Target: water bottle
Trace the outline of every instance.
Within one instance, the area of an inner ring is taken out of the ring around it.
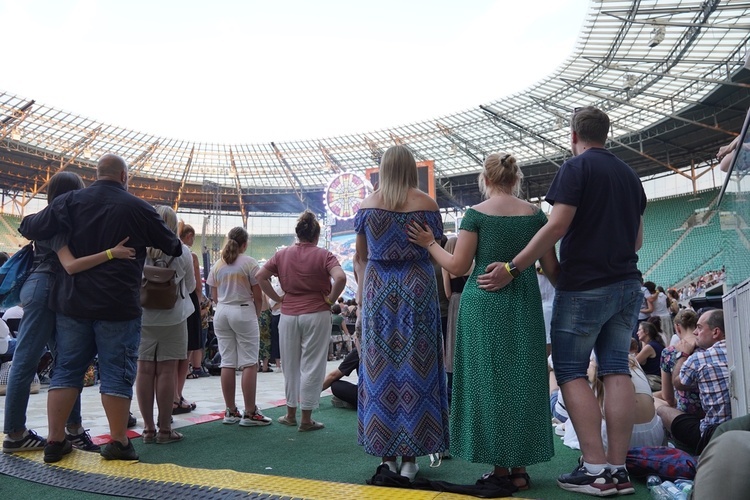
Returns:
[[[656,484],[648,488],[650,489],[650,498],[653,500],[671,500],[671,497],[664,487],[660,484]]]
[[[655,486],[660,485],[662,482],[660,477],[656,475],[650,475],[647,477],[646,484],[648,489],[650,490]]]
[[[690,498],[694,485],[692,480],[681,479],[676,481],[675,482],[675,486],[679,488],[683,493],[686,498]]]
[[[661,486],[666,490],[668,494],[670,499],[675,500],[686,500],[686,496],[681,489],[676,486],[675,484],[670,481],[664,481]]]

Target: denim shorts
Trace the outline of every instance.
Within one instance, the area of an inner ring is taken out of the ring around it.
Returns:
[[[552,355],[556,378],[560,385],[576,379],[586,377],[592,350],[596,353],[599,377],[614,374],[630,374],[628,360],[631,335],[643,299],[639,280],[626,280],[599,288],[583,291],[557,291],[555,296],[551,326]]]
[[[66,388],[82,389],[84,375],[90,363],[98,355],[100,386],[100,393],[108,395],[131,399],[136,375],[138,351],[140,341],[141,317],[126,321],[109,321],[74,318],[58,313],[56,318],[57,334],[57,357],[55,367],[49,389]]]

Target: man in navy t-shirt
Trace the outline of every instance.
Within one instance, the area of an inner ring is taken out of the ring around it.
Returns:
[[[630,493],[634,490],[624,466],[633,426],[634,387],[630,380],[628,357],[631,333],[637,320],[642,298],[636,251],[641,247],[646,197],[639,179],[633,170],[604,147],[610,128],[609,116],[595,107],[576,108],[571,119],[571,148],[574,156],[563,164],[549,188],[546,199],[553,207],[549,221],[517,256],[508,263],[492,263],[478,279],[479,287],[491,292],[504,287],[523,270],[530,266],[560,239],[560,269],[551,325],[552,355],[556,374],[571,419],[579,437],[583,460],[573,472],[559,476],[558,485],[563,489],[599,496]],[[608,446],[605,454],[600,433],[602,411],[585,377],[591,350],[596,353],[600,377],[604,380]]]

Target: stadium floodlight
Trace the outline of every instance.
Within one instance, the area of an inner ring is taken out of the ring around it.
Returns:
[[[660,44],[664,40],[666,32],[666,26],[659,24],[654,24],[651,33],[649,43],[649,47],[653,48]]]
[[[629,89],[635,87],[636,84],[638,80],[638,76],[634,74],[625,74],[625,89]]]

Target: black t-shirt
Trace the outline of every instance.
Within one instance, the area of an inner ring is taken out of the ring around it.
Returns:
[[[576,207],[576,213],[567,232],[561,241],[560,252],[561,270],[556,289],[571,291],[580,291],[594,289],[628,279],[637,279],[641,277],[637,265],[638,258],[635,248],[640,220],[646,206],[646,196],[639,178],[629,166],[605,149],[592,148],[566,161],[556,175],[546,196],[546,201],[551,204],[560,203]]]

